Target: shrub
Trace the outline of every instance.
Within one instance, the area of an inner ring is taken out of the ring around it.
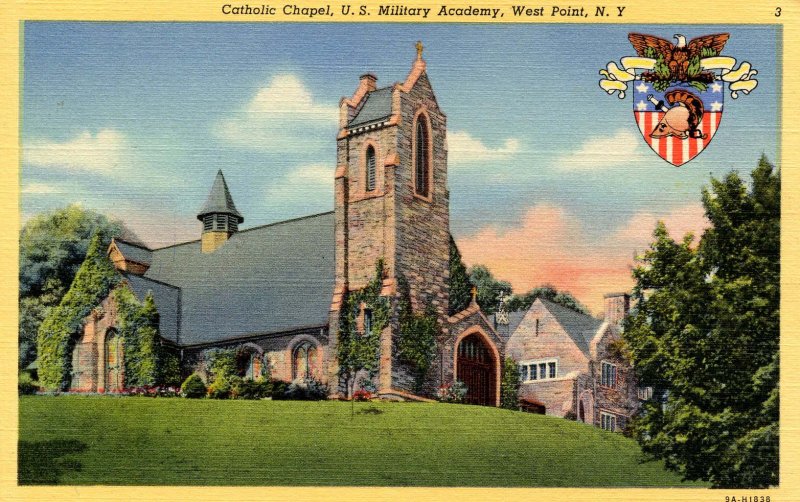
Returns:
[[[232,386],[230,380],[233,377],[217,377],[214,381],[208,388],[208,397],[214,399],[227,399],[231,397],[231,390]]]
[[[452,384],[443,385],[439,387],[436,397],[440,402],[457,403],[463,403],[465,400],[467,392],[467,387],[462,381],[457,380]]]
[[[371,392],[365,389],[360,389],[354,393],[353,398],[356,401],[369,401],[371,400],[373,396]]]
[[[20,395],[32,395],[36,393],[39,387],[38,382],[34,381],[29,372],[22,372],[19,374],[18,385],[18,391]]]
[[[327,399],[328,393],[328,386],[314,379],[298,379],[289,384],[284,394],[285,399],[296,400],[315,400],[315,401]]]
[[[125,395],[144,397],[179,397],[181,392],[179,388],[171,386],[170,387],[162,386],[141,386],[127,389],[121,393]]]
[[[289,383],[284,381],[277,380],[271,382],[272,389],[271,393],[273,400],[280,400],[287,399],[287,392],[290,385]]]
[[[504,361],[501,383],[501,407],[506,409],[515,410],[519,409],[519,399],[520,377],[517,363],[511,358],[506,358]]]
[[[181,386],[181,392],[184,397],[189,398],[201,398],[205,397],[207,391],[204,383],[201,377],[195,373],[188,377]]]
[[[244,379],[237,384],[232,386],[232,396],[239,399],[262,399],[270,396],[272,391],[272,383],[267,379],[256,380],[248,379]]]

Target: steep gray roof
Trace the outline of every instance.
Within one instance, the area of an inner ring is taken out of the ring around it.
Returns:
[[[152,263],[144,277],[180,287],[180,345],[192,345],[218,342],[241,337],[289,331],[302,328],[326,326],[334,284],[334,218],[330,212],[238,231],[224,245],[212,253],[202,254],[199,240],[153,250]]]
[[[488,318],[497,331],[504,339],[508,340],[513,333],[514,333],[524,317],[527,311],[523,310],[524,311],[518,311],[508,312],[508,318],[509,322],[508,325],[498,324],[496,318],[496,314],[493,314]]]
[[[139,301],[143,301],[149,292],[152,294],[157,309],[159,314],[159,332],[162,337],[173,342],[178,342],[179,322],[180,291],[177,287],[166,284],[144,277],[133,274],[127,274],[123,273],[122,275],[128,283],[132,291]]]
[[[604,322],[589,315],[583,314],[548,300],[540,298],[538,299],[555,318],[578,347],[588,356],[590,342]]]
[[[213,213],[218,213],[229,214],[237,217],[240,223],[244,221],[243,217],[236,208],[221,170],[219,170],[217,174],[208,197],[203,207],[198,214],[198,219],[202,220],[205,215]]]
[[[145,265],[149,265],[151,262],[152,254],[151,250],[139,245],[134,244],[115,238],[114,241],[118,249],[126,260],[133,261]]]
[[[354,118],[350,122],[347,126],[353,127],[379,121],[392,115],[392,86],[375,90],[368,94],[365,102]]]

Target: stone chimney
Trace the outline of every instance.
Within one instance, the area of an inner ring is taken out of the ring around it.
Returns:
[[[624,318],[628,315],[630,307],[630,295],[623,292],[618,292],[616,293],[609,293],[604,295],[604,320],[613,325],[621,325]]]
[[[377,89],[377,78],[375,74],[370,73],[366,73],[360,76],[360,81],[359,90],[363,90],[366,92],[371,92]]]

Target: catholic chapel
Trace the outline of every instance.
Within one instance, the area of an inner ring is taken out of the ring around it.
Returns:
[[[423,399],[458,381],[465,383],[467,403],[495,406],[500,404],[501,368],[506,355],[519,363],[521,406],[529,411],[570,418],[617,431],[638,408],[642,395],[625,360],[615,349],[630,299],[623,293],[606,296],[606,320],[599,320],[545,300],[538,300],[525,312],[503,312],[487,319],[474,299],[461,312],[451,312],[449,284],[450,248],[446,116],[439,106],[418,44],[416,58],[405,81],[379,88],[375,74],[363,74],[354,94],[340,101],[333,211],[251,228],[240,228],[247,216],[238,211],[221,170],[216,175],[208,197],[198,213],[200,239],[156,249],[114,238],[106,252],[120,277],[119,283],[141,302],[151,296],[157,310],[160,341],[178,355],[183,378],[196,372],[209,382],[215,351],[235,351],[239,376],[256,378],[268,371],[272,379],[288,381],[313,379],[327,385],[331,397],[348,396],[362,388],[388,399]],[[71,390],[89,392],[114,392],[125,388],[125,354],[120,332],[121,313],[113,291],[86,319],[72,353]],[[433,327],[435,352],[424,372],[403,357],[403,321],[419,315]],[[359,366],[343,359],[343,348],[369,340],[369,364]]]
[[[363,74],[354,93],[339,102],[334,211],[247,229],[241,227],[247,216],[238,212],[222,172],[217,173],[207,200],[198,213],[200,239],[153,250],[115,238],[107,253],[122,278],[122,283],[141,301],[149,293],[158,309],[160,338],[179,352],[183,374],[208,372],[206,354],[216,348],[235,348],[246,357],[241,376],[255,375],[267,364],[273,379],[313,378],[327,384],[333,396],[348,393],[337,358],[337,334],[343,319],[352,318],[359,334],[377,328],[372,305],[362,302],[346,313],[347,297],[375,283],[376,264],[382,264],[378,295],[388,317],[380,327],[377,365],[370,371],[353,376],[350,389],[367,385],[384,398],[410,399],[433,394],[438,387],[459,380],[467,384],[467,402],[495,406],[499,404],[501,363],[504,355],[504,340],[473,301],[465,310],[449,316],[449,197],[447,182],[446,114],[439,108],[418,43],[416,58],[405,81],[379,88],[375,74]],[[124,359],[117,329],[118,317],[112,294],[85,321],[85,326],[72,354],[72,390],[114,392],[124,386]],[[436,355],[422,386],[397,354],[402,298],[413,312],[426,312],[436,318],[440,330],[436,337]]]

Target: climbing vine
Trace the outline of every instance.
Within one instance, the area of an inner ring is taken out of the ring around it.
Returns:
[[[360,290],[346,293],[340,310],[339,329],[337,335],[337,355],[339,366],[339,375],[345,383],[349,397],[355,391],[356,377],[359,371],[365,370],[371,379],[376,376],[379,368],[380,346],[380,334],[388,324],[390,316],[390,306],[388,298],[380,296],[384,272],[383,259],[378,259],[375,276],[366,287]],[[371,312],[371,325],[367,327],[363,321],[365,309]]]
[[[148,294],[142,303],[138,300],[129,288],[121,287],[112,291],[112,297],[117,307],[118,317],[117,327],[122,338],[125,370],[125,387],[133,387],[180,384],[179,362],[176,353],[162,344],[158,329],[159,317],[152,295]]]
[[[428,372],[436,355],[436,337],[441,332],[437,321],[437,313],[431,304],[427,305],[424,313],[414,313],[412,309],[408,281],[401,275],[398,279],[399,307],[399,335],[397,344],[398,358],[411,368],[414,376],[414,392],[420,392],[423,388]]]
[[[37,348],[39,356],[39,382],[46,388],[52,390],[65,390],[69,387],[71,371],[71,355],[77,336],[82,328],[84,319],[109,293],[119,282],[120,278],[110,261],[106,257],[99,237],[95,235],[91,241],[84,261],[77,272],[68,292],[64,296],[58,306],[52,309],[40,326],[37,335]]]
[[[507,409],[516,410],[519,406],[519,396],[520,380],[519,367],[517,363],[514,359],[507,357],[504,361],[501,383],[501,407]]]

